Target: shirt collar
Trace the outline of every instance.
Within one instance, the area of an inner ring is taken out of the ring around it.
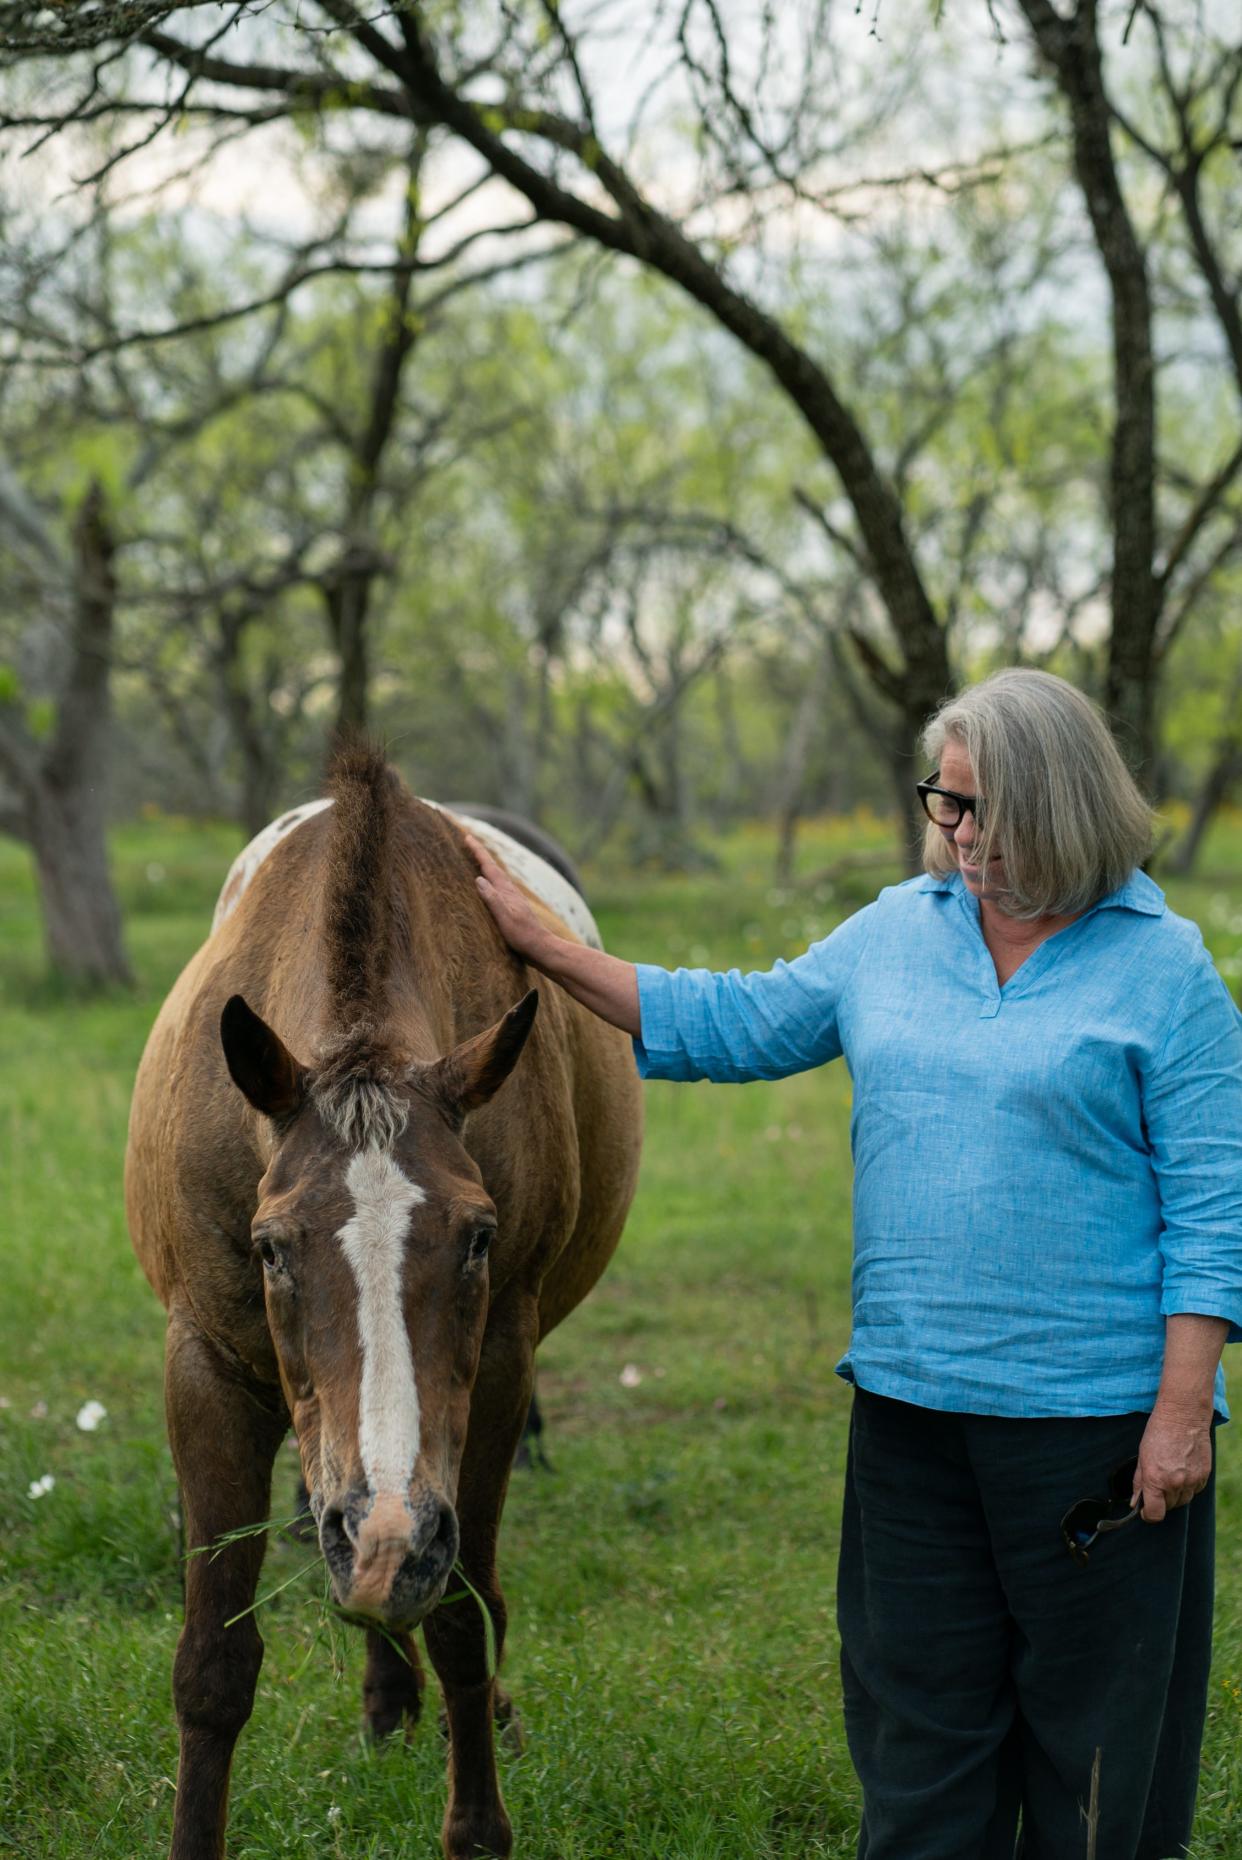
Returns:
[[[1092,909],[1128,909],[1145,915],[1160,916],[1166,908],[1164,892],[1144,873],[1136,868],[1123,884],[1100,900]],[[955,871],[940,875],[925,875],[917,882],[919,891],[942,894],[964,893],[965,889],[959,873]]]
[[[1135,869],[1126,881],[1113,892],[1100,900],[1097,909],[1121,908],[1135,911],[1145,915],[1160,916],[1166,908],[1165,895],[1160,887],[1141,870]]]

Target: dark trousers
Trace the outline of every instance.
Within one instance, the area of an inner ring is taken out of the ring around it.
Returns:
[[[1087,1860],[1174,1860],[1189,1845],[1210,1664],[1214,1544],[1214,1485],[1157,1525],[1133,1524],[1096,1542],[1086,1569],[1074,1564],[1060,1535],[1060,1517],[1080,1498],[1107,1493],[1110,1470],[1137,1453],[1146,1415],[1028,1420],[955,1414],[919,1408],[857,1390],[852,1417],[837,1602],[847,1736],[865,1800],[858,1860]],[[1096,1751],[1100,1751],[1094,1847],[1087,1821]]]

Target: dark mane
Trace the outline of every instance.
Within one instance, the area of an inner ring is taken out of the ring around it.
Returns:
[[[332,801],[324,915],[324,956],[330,994],[332,1031],[322,1050],[312,1090],[320,1113],[350,1148],[390,1147],[406,1124],[406,1106],[398,1088],[404,1067],[386,1037],[390,1018],[388,987],[393,951],[400,939],[408,940],[409,928],[398,873],[396,816],[404,790],[399,777],[376,747],[356,744],[336,753],[329,767],[326,790]]]
[[[334,803],[331,819],[324,917],[325,959],[335,1026],[340,1034],[379,1035],[388,1018],[387,981],[398,913],[393,866],[394,818],[402,791],[401,781],[378,749],[361,744],[336,753],[329,767],[326,790]]]

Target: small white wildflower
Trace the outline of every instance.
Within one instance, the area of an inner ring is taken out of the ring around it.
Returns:
[[[12,1400],[6,1396],[0,1396],[0,1410],[7,1410],[12,1408]]]
[[[28,1489],[28,1497],[33,1500],[41,1498],[52,1490],[55,1484],[54,1476],[49,1473],[32,1482]]]
[[[327,1811],[327,1817],[329,1821],[334,1823],[339,1822],[342,1816],[342,1810],[338,1804],[331,1804]]]
[[[620,1373],[619,1380],[621,1386],[628,1389],[635,1388],[641,1384],[643,1376],[637,1365],[631,1363],[625,1365]]]
[[[149,883],[156,884],[162,883],[166,876],[165,866],[158,862],[149,862],[146,868],[146,876]]]
[[[105,1406],[98,1401],[93,1399],[86,1402],[79,1410],[76,1416],[76,1424],[79,1430],[88,1432],[95,1431],[107,1414]]]
[[[48,1411],[47,1401],[39,1400],[34,1403],[29,1411],[30,1418],[35,1419],[42,1419],[47,1417]]]

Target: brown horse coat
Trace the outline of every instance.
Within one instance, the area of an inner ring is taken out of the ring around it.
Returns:
[[[627,1040],[542,979],[536,1015],[529,971],[501,940],[474,886],[475,868],[453,819],[411,797],[376,755],[354,751],[332,774],[333,806],[307,818],[278,842],[173,988],[152,1031],[135,1086],[126,1169],[127,1210],[136,1253],[169,1314],[165,1401],[191,1550],[268,1517],[272,1457],[292,1420],[335,1593],[348,1611],[385,1629],[368,1635],[367,1716],[378,1734],[417,1711],[420,1680],[409,1630],[420,1619],[445,1695],[452,1751],[444,1846],[451,1860],[512,1848],[491,1750],[496,1693],[477,1607],[437,1607],[455,1557],[489,1608],[501,1644],[505,1617],[493,1556],[508,1473],[530,1397],[535,1344],[588,1292],[614,1249],[633,1193],[641,1138],[640,1089]],[[173,1678],[182,1745],[173,1860],[220,1860],[232,1746],[252,1706],[262,1647],[250,1607],[262,1558],[263,1537],[243,1537],[220,1554],[189,1559],[186,1616]]]

